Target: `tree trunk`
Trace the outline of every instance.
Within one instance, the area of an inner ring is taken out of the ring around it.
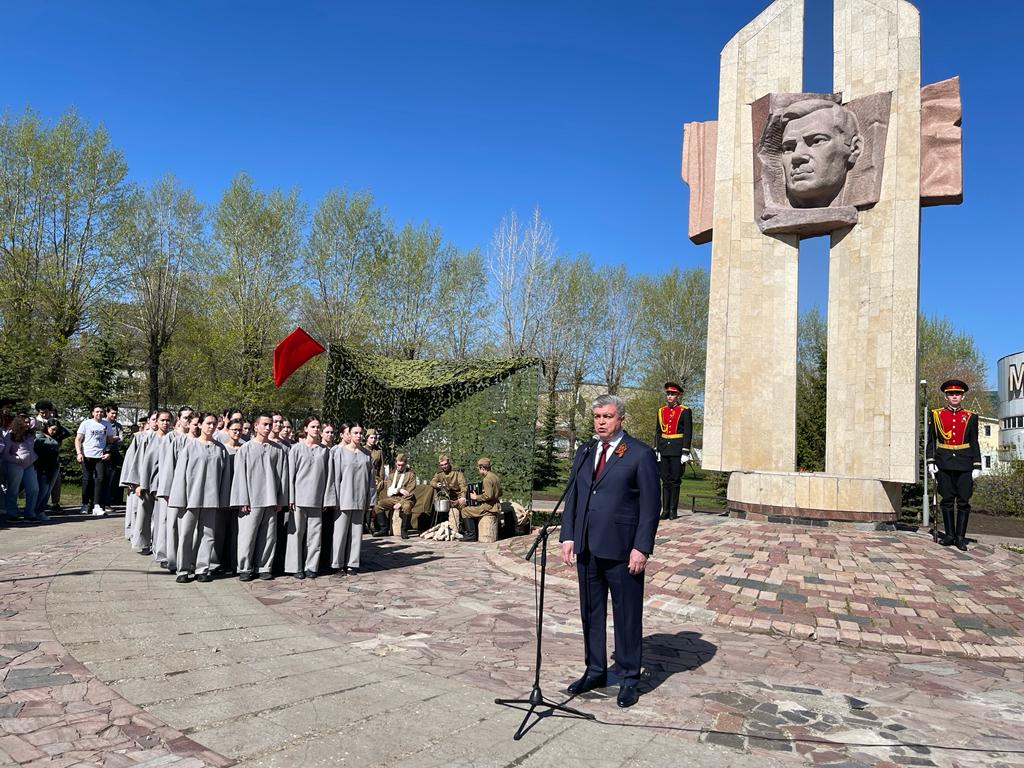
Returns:
[[[161,355],[162,351],[159,345],[151,343],[148,352],[148,404],[150,413],[159,407],[160,401],[159,376]]]

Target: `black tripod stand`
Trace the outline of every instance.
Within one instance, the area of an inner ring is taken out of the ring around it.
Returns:
[[[547,543],[550,532],[550,522],[545,522],[526,555],[524,560],[531,561],[539,546],[540,552],[540,568],[539,591],[536,620],[536,655],[534,683],[528,699],[512,699],[496,698],[495,704],[505,706],[518,707],[528,705],[525,716],[513,736],[513,740],[519,740],[528,731],[527,724],[531,716],[536,713],[538,718],[552,716],[555,712],[560,712],[583,719],[594,720],[595,716],[567,706],[547,700],[543,695],[540,685],[540,674],[542,659],[542,634],[547,554]],[[570,476],[570,481],[554,509],[552,515],[559,509],[575,479],[575,467]],[[583,459],[577,463],[577,468],[590,452],[593,442],[583,454]],[[539,708],[546,708],[545,712],[535,712]]]

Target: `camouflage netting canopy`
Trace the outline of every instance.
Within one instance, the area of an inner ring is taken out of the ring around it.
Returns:
[[[377,429],[390,453],[405,452],[421,481],[427,481],[436,470],[437,454],[448,453],[454,464],[464,470],[468,482],[477,482],[476,458],[486,455],[493,459],[493,469],[502,479],[503,497],[528,505],[533,479],[533,462],[539,376],[539,359],[529,357],[464,361],[444,360],[398,360],[331,345],[329,352],[325,391],[324,418],[335,423],[354,420]]]

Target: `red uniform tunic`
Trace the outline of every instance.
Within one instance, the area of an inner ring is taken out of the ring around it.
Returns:
[[[929,425],[926,454],[928,461],[933,462],[939,470],[968,471],[981,468],[981,454],[978,436],[978,417],[966,409],[953,410],[947,407],[932,410]]]

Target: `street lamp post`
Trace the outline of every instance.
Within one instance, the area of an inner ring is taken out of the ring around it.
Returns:
[[[922,525],[927,530],[930,526],[930,512],[928,482],[929,478],[927,468],[927,461],[925,456],[922,465],[924,467],[923,478],[923,498]],[[923,412],[922,429],[922,438],[926,447],[927,441],[928,417],[927,388],[927,380],[920,380],[922,407]]]

